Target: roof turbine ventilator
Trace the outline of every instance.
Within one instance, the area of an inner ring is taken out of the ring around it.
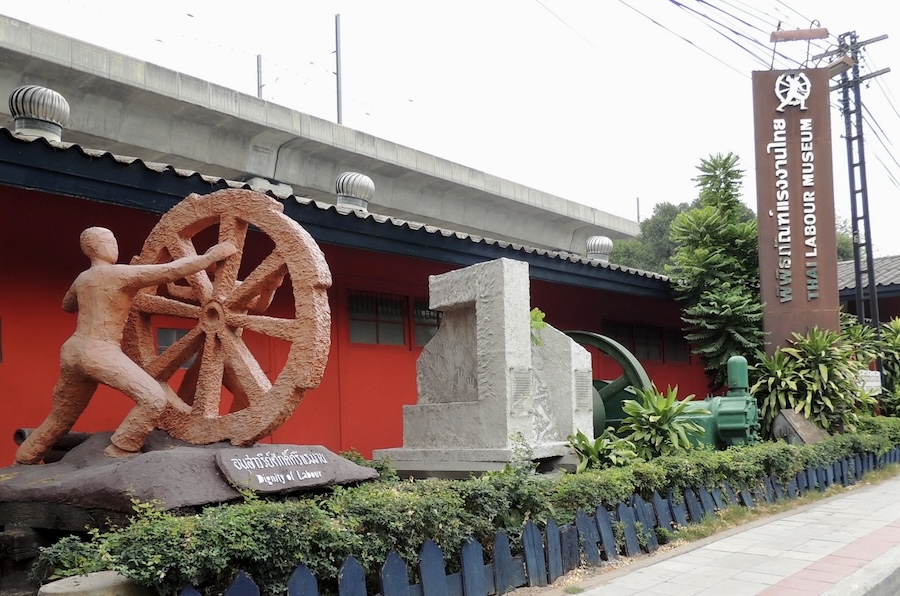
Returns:
[[[347,207],[366,212],[369,200],[374,194],[375,187],[371,178],[363,174],[354,172],[346,172],[341,174],[336,178],[335,185],[335,191],[337,195],[337,205]]]
[[[592,236],[588,238],[586,245],[587,253],[588,258],[599,260],[603,263],[609,263],[609,257],[613,248],[613,242],[609,237],[603,236]]]
[[[14,120],[16,134],[41,137],[51,141],[60,141],[63,127],[68,125],[70,113],[70,106],[64,97],[56,91],[37,85],[23,85],[14,90],[9,97],[9,108]]]

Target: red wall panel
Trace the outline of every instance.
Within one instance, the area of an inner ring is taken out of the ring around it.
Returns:
[[[86,201],[0,187],[0,340],[2,348],[0,377],[0,466],[11,464],[15,449],[12,436],[15,429],[38,426],[50,409],[52,389],[58,374],[58,349],[74,329],[75,316],[62,311],[60,305],[69,284],[89,264],[77,245],[81,230],[97,224],[111,228],[119,240],[121,263],[136,255],[158,218],[152,214]],[[415,361],[421,350],[413,345],[409,328],[406,346],[363,345],[350,343],[346,296],[350,291],[367,291],[426,298],[429,275],[443,273],[455,267],[443,263],[328,245],[321,246],[334,277],[334,286],[329,292],[332,315],[332,348],[322,383],[317,389],[309,391],[292,417],[266,440],[281,443],[321,444],[336,451],[353,448],[370,457],[372,449],[402,446],[402,405],[416,403]],[[600,331],[607,318],[678,328],[678,308],[673,302],[638,298],[543,282],[532,282],[532,304],[547,312],[547,321],[558,328]],[[101,386],[74,430],[90,432],[115,429],[133,404],[120,393]],[[676,384],[699,395],[705,386],[701,367],[648,362],[644,365],[657,385]],[[282,341],[248,336],[246,341],[263,368],[273,379],[286,360],[288,345]],[[272,306],[272,315],[292,316],[290,295],[279,294]],[[610,358],[598,358],[595,379],[618,375]],[[248,241],[247,256],[267,251],[265,243]],[[159,321],[164,326],[176,326],[177,321]]]

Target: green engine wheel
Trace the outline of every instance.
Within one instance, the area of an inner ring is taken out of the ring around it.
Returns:
[[[649,389],[653,386],[642,365],[628,349],[611,338],[595,333],[583,331],[568,331],[564,333],[581,345],[594,347],[612,358],[621,366],[623,373],[612,381],[594,380],[594,430],[595,436],[603,432],[609,423],[617,427],[623,417],[622,402],[626,399],[633,399],[635,395],[633,389]]]

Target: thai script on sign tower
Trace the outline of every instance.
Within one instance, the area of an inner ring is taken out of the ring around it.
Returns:
[[[775,193],[775,211],[768,214],[775,217],[778,264],[776,271],[778,285],[777,294],[780,303],[790,302],[793,298],[793,279],[792,268],[794,261],[791,220],[792,203],[799,200],[802,204],[803,229],[803,258],[805,267],[806,295],[808,301],[819,298],[818,278],[817,215],[816,211],[814,130],[812,118],[800,118],[798,123],[800,192],[799,196],[791,196],[792,184],[788,138],[788,119],[777,117],[772,119],[772,141],[766,145],[766,153],[773,158]],[[788,107],[796,107],[802,111],[807,109],[806,102],[811,90],[810,79],[803,73],[784,73],[775,82],[775,93],[781,103],[775,110],[782,113]]]

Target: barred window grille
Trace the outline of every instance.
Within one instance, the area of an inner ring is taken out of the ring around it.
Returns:
[[[650,325],[643,325],[618,321],[605,321],[603,325],[603,334],[619,343],[628,350],[640,361],[659,361],[669,363],[688,363],[690,359],[689,346],[680,330]]]
[[[405,320],[407,316],[408,302],[406,296],[365,292],[351,292],[348,297],[348,305],[350,324],[350,343],[393,345],[406,345],[405,328]]]
[[[414,320],[415,338],[416,346],[424,346],[436,333],[440,325],[442,313],[439,311],[429,309],[427,299],[419,298],[414,301]]]
[[[603,325],[603,334],[618,343],[631,352],[634,353],[633,324],[616,321],[605,321]]]
[[[634,356],[640,360],[662,361],[662,353],[662,331],[661,327],[642,325],[634,325]]]
[[[666,329],[664,337],[665,352],[664,357],[666,362],[675,362],[688,363],[690,360],[690,347],[683,334],[680,330]]]
[[[160,355],[173,345],[176,342],[187,334],[191,330],[180,328],[165,328],[161,327],[157,329],[157,354]],[[189,359],[182,364],[180,368],[185,369],[189,368],[197,356],[193,354]]]

